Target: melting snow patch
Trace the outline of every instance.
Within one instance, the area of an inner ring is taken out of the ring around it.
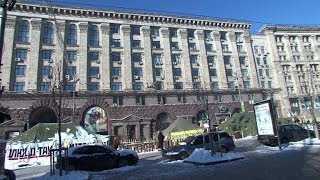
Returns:
[[[40,180],[76,180],[84,180],[88,179],[89,175],[89,173],[88,172],[80,171],[72,171],[65,175],[61,176],[59,176],[59,172],[57,171],[55,175],[51,176],[50,173],[43,175],[33,179]],[[65,172],[62,173],[65,174]]]
[[[216,153],[212,155],[211,156],[211,152],[206,150],[202,148],[198,149],[197,149],[191,154],[192,155],[183,161],[185,162],[195,164],[200,164],[198,165],[204,164],[202,165],[210,164],[214,164],[231,161],[240,159],[244,159],[245,157],[239,153],[232,152],[226,153]]]
[[[309,138],[296,142],[290,142],[290,145],[293,146],[297,146],[312,145],[320,145],[320,140],[316,138],[312,138],[310,139]]]

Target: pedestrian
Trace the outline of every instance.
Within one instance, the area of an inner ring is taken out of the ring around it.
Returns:
[[[160,131],[158,135],[158,149],[162,149],[161,150],[163,149],[164,137],[164,136],[161,131]]]
[[[113,148],[117,150],[120,144],[120,141],[118,137],[116,135],[113,140],[112,147],[113,145]]]

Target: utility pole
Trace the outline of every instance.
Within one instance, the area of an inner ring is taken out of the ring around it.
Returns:
[[[4,39],[5,25],[7,17],[7,11],[11,11],[13,8],[16,2],[16,0],[1,0],[0,3],[0,74],[1,76],[2,58],[3,47]],[[2,80],[0,76],[0,97],[4,90],[4,87],[2,85]]]

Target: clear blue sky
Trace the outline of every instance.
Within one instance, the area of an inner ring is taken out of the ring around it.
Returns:
[[[200,15],[224,18],[228,18],[251,21],[253,25],[252,31],[256,31],[263,25],[260,23],[285,24],[320,24],[320,0],[94,0],[90,1],[86,0],[52,0],[52,2],[65,2],[79,4],[89,4],[101,6],[116,7],[151,10],[178,13]]]

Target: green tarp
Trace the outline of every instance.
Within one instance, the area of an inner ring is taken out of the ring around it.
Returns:
[[[193,120],[180,117],[177,119],[169,126],[164,130],[162,132],[165,137],[165,139],[181,139],[185,138],[194,134],[197,134],[203,132],[203,129],[198,126],[197,125],[197,124],[192,123],[192,121]]]
[[[16,142],[29,143],[34,142],[34,143],[38,142],[49,141],[51,137],[52,139],[58,131],[58,124],[56,123],[38,123],[38,124],[34,126],[28,130],[17,136],[10,139],[9,138],[9,142]],[[70,133],[75,134],[77,130],[76,129],[77,124],[73,123],[61,123],[61,132],[66,132]]]

